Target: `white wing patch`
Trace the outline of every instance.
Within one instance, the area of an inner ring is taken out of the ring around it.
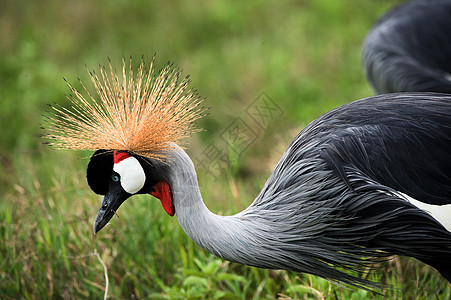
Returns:
[[[141,190],[145,183],[145,173],[141,165],[135,157],[131,156],[125,159],[124,159],[119,162],[114,164],[113,170],[120,175],[120,180],[122,188],[128,193],[134,194]]]
[[[398,192],[399,196],[403,198],[420,209],[428,213],[450,232],[451,232],[451,204],[443,205],[435,205],[424,203],[413,198],[403,193]]]

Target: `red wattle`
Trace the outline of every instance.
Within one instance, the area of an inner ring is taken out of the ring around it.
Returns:
[[[165,211],[172,217],[175,213],[175,209],[173,205],[172,200],[170,189],[168,183],[164,181],[157,183],[154,187],[154,192],[151,192],[151,196],[152,195],[160,200]]]

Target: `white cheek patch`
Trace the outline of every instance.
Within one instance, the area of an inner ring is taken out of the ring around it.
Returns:
[[[120,180],[122,188],[129,194],[134,194],[141,190],[145,183],[145,173],[141,165],[138,160],[134,157],[130,156],[130,157],[124,159],[119,162],[114,164],[113,170],[120,175]]]

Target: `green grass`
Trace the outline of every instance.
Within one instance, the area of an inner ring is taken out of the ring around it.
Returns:
[[[39,137],[41,117],[48,103],[67,103],[64,95],[69,92],[63,77],[79,88],[77,77],[89,85],[86,69],[97,68],[98,63],[106,64],[109,56],[119,67],[121,57],[132,55],[137,63],[143,54],[148,62],[156,51],[159,67],[169,60],[175,61],[192,79],[192,86],[207,98],[205,104],[210,107],[210,114],[198,124],[207,130],[190,139],[188,153],[196,160],[210,143],[226,150],[220,135],[238,116],[252,124],[243,111],[264,91],[283,110],[283,116],[276,119],[264,130],[252,127],[259,136],[241,156],[227,154],[233,163],[223,165],[216,181],[205,169],[198,166],[199,180],[204,199],[213,212],[231,214],[243,209],[253,200],[288,143],[310,121],[334,107],[372,94],[361,69],[360,48],[364,37],[373,22],[397,1],[364,0],[350,1],[321,0],[297,1],[206,1],[198,2],[166,1],[158,4],[147,1],[43,1],[35,2],[6,0],[0,13],[0,97],[1,101],[0,118],[0,299],[97,298],[104,297],[106,283],[103,268],[96,252],[106,266],[109,281],[108,297],[112,299],[148,298],[173,299],[275,299],[382,299],[362,290],[347,289],[312,276],[281,271],[268,271],[225,262],[200,249],[182,231],[175,218],[167,216],[158,201],[149,196],[134,197],[123,204],[117,217],[95,237],[92,232],[93,222],[101,200],[88,189],[85,178],[88,152],[55,151],[41,144]],[[397,288],[383,292],[390,299],[446,299],[451,297],[451,286],[432,269],[412,259],[395,258],[367,276]]]

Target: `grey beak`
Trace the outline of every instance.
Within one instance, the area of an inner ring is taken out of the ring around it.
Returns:
[[[131,196],[131,195],[124,191],[120,185],[117,187],[110,187],[108,192],[103,199],[102,204],[98,213],[95,219],[94,225],[93,229],[95,234],[103,228],[109,222],[116,212],[122,203]]]

